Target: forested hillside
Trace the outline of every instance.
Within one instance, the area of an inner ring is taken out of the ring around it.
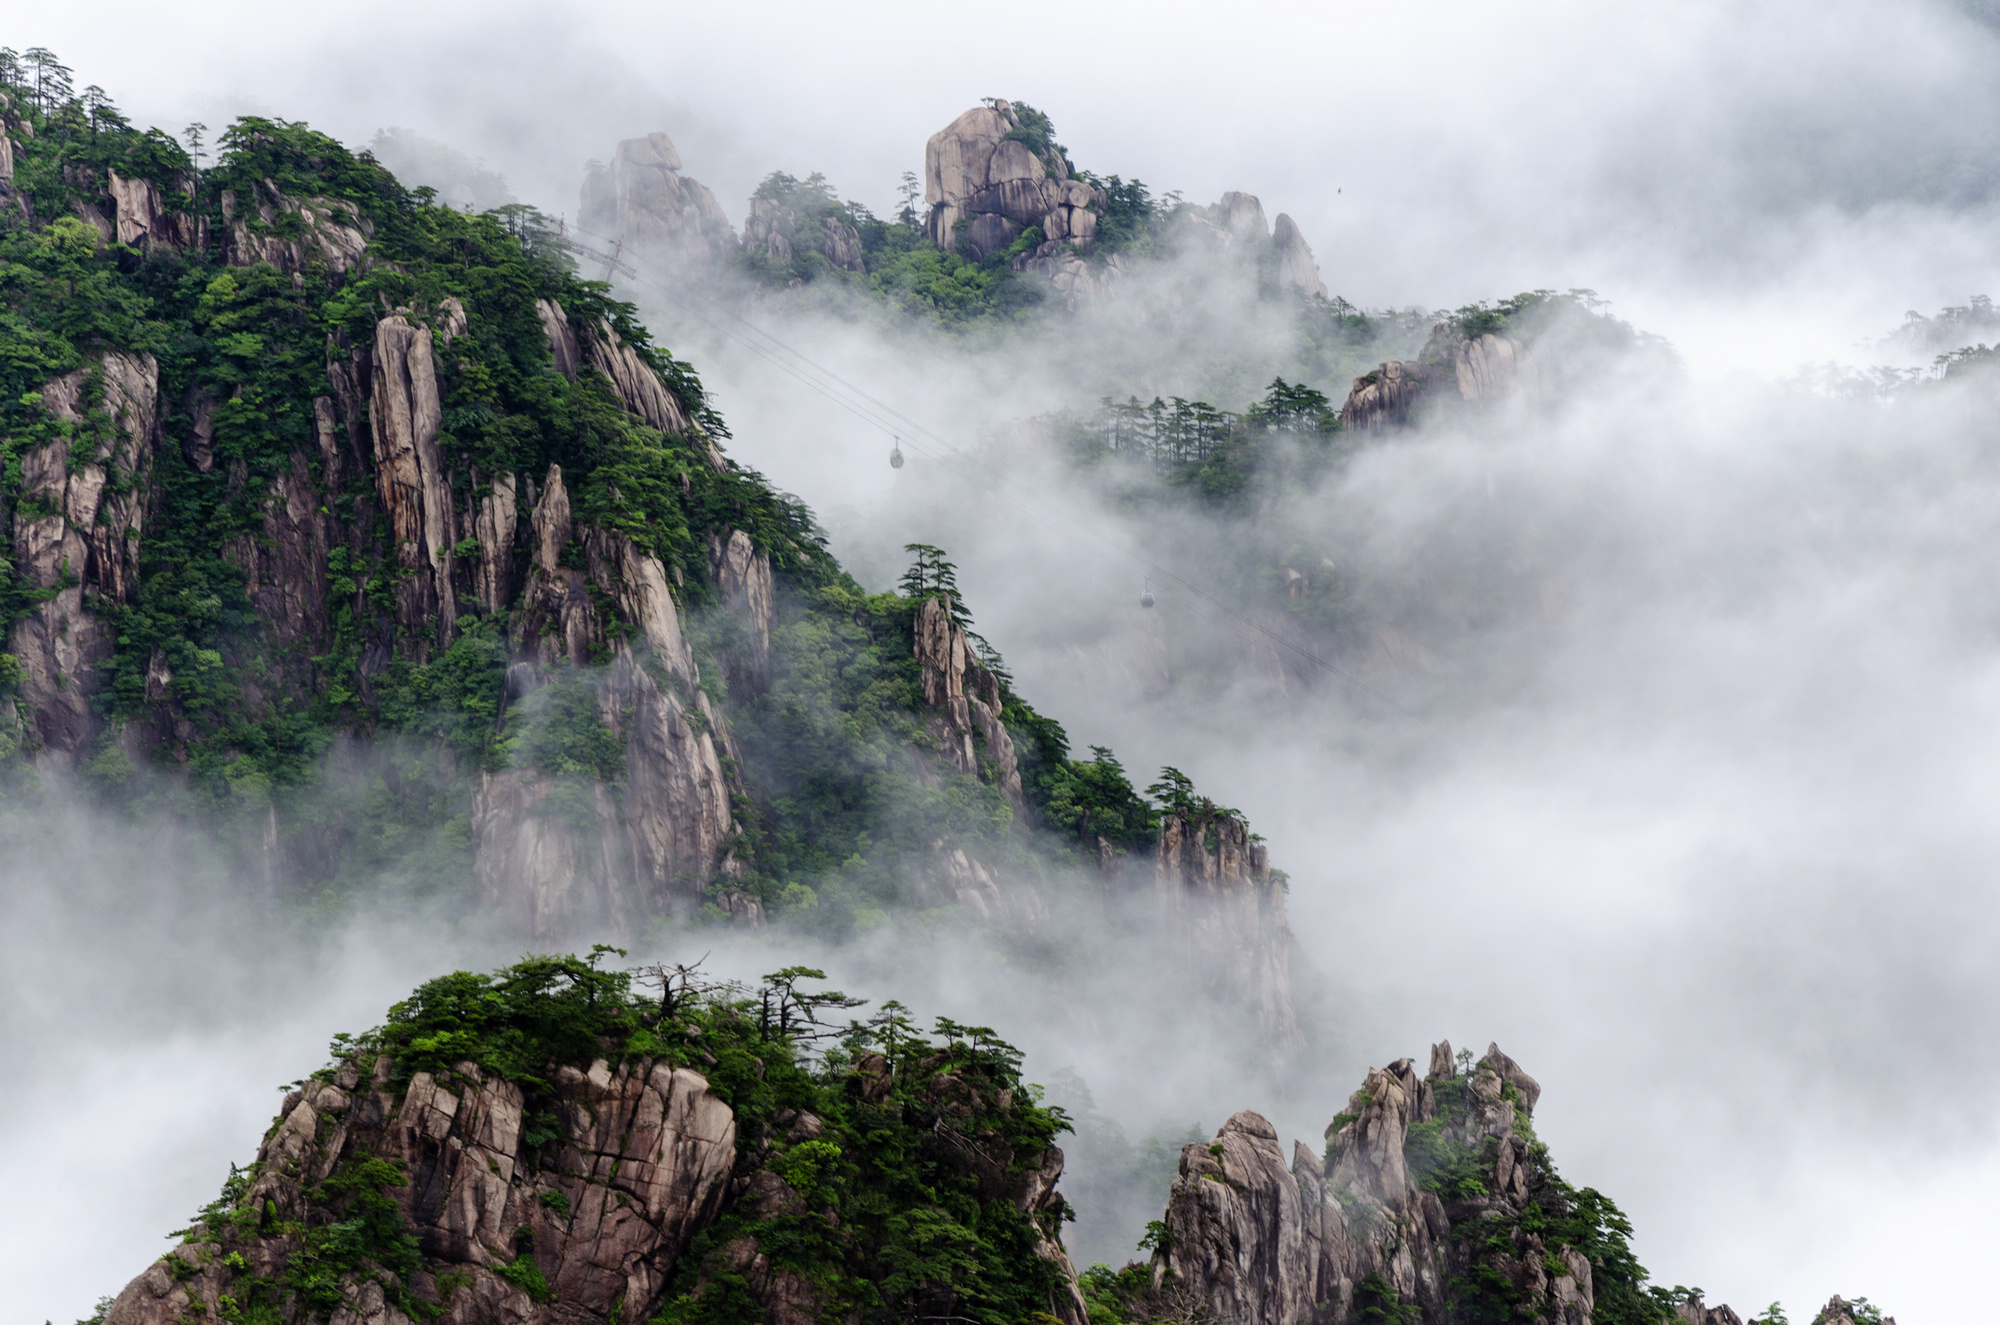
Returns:
[[[999,874],[1047,882],[1066,863],[1105,869],[1154,852],[1164,817],[1224,815],[1169,778],[1165,803],[1142,795],[1108,752],[1073,760],[1061,725],[1030,708],[976,633],[943,550],[920,547],[901,587],[870,593],[839,568],[806,507],[726,456],[728,433],[692,367],[663,351],[605,285],[581,279],[555,229],[528,207],[455,211],[306,125],[248,117],[204,145],[132,126],[98,90],[73,96],[52,56],[5,57],[7,155],[0,157],[5,476],[6,784],[17,808],[61,778],[108,805],[197,824],[275,898],[333,906],[361,897],[498,917],[529,934],[635,933],[656,918],[697,913],[754,924],[780,916],[836,934],[891,910],[979,901],[983,915],[1034,916]]]

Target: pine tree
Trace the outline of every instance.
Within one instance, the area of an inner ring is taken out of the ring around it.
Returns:
[[[970,630],[971,616],[965,608],[955,578],[955,567],[942,549],[932,545],[913,543],[904,548],[916,558],[899,582],[900,591],[905,597],[919,600],[929,597],[943,597],[950,619],[962,629]]]
[[[61,64],[52,51],[42,47],[33,47],[28,50],[23,58],[33,72],[32,96],[37,108],[44,114],[48,114],[59,104],[69,99],[72,91],[72,70]]]

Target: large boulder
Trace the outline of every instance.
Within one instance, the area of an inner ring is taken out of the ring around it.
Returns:
[[[983,258],[1008,246],[1031,228],[1041,228],[1046,257],[1063,244],[1085,249],[1094,241],[1097,223],[1108,200],[1103,191],[1072,177],[1072,169],[1060,148],[1034,130],[1020,110],[1005,100],[993,99],[966,112],[930,138],[926,148],[925,199],[930,208],[925,232],[937,246]]]

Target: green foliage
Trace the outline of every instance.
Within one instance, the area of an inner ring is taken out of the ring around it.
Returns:
[[[1115,1271],[1106,1264],[1091,1265],[1079,1275],[1079,1285],[1087,1308],[1090,1325],[1123,1325],[1145,1316],[1138,1314],[1153,1288],[1150,1267],[1139,1263],[1130,1263]]]
[[[969,627],[971,619],[956,583],[954,566],[943,549],[928,544],[910,543],[903,549],[914,557],[912,564],[900,579],[899,588],[904,597],[920,603],[929,597],[942,597],[953,621],[963,629]]]
[[[1172,500],[1188,496],[1208,506],[1230,510],[1281,487],[1308,488],[1351,453],[1340,433],[1338,415],[1323,392],[1275,377],[1263,397],[1239,415],[1199,400],[1103,401],[1097,414],[1087,419],[1058,415],[1056,426],[1067,437],[1075,460],[1089,467],[1115,458],[1152,470],[1162,483],[1158,495]]]
[[[521,1250],[513,1261],[495,1268],[495,1273],[526,1292],[533,1302],[544,1305],[556,1301],[556,1294],[535,1261],[532,1248]]]
[[[632,991],[629,972],[599,970],[596,954],[587,959],[564,955],[531,957],[491,975],[457,971],[428,982],[391,1008],[385,1024],[361,1037],[336,1040],[331,1051],[339,1058],[358,1053],[387,1053],[395,1058],[395,1083],[399,1090],[419,1070],[441,1075],[458,1061],[471,1061],[487,1073],[531,1087],[545,1087],[541,1074],[553,1064],[591,1061],[605,1052],[605,1045],[624,1046],[649,1025]]]
[[[1352,1320],[1359,1325],[1415,1325],[1422,1320],[1422,1314],[1416,1304],[1402,1302],[1396,1288],[1378,1273],[1370,1273],[1354,1286]]]
[[[625,747],[601,716],[599,692],[591,676],[572,668],[509,707],[505,735],[492,752],[496,763],[529,767],[555,777],[574,777],[611,782],[623,776]]]
[[[869,255],[868,291],[893,314],[956,332],[990,324],[1023,323],[1045,300],[1042,284],[1014,272],[1000,253],[982,261],[937,248],[893,228],[886,230],[882,247]]]
[[[1040,759],[1032,770],[1024,772],[1024,786],[1034,796],[1046,823],[1073,833],[1086,851],[1093,849],[1096,838],[1103,837],[1117,852],[1142,853],[1150,850],[1157,836],[1159,813],[1136,792],[1120,763],[1106,747],[1092,746],[1089,761]],[[1061,739],[1059,728],[1053,739]]]
[[[1447,1203],[1476,1199],[1487,1194],[1486,1179],[1493,1168],[1483,1151],[1459,1141],[1443,1119],[1436,1118],[1411,1125],[1406,1135],[1405,1154],[1411,1173],[1425,1189],[1434,1192]]]
[[[1039,158],[1059,158],[1067,162],[1067,153],[1055,139],[1053,125],[1048,115],[1025,102],[1015,101],[1010,104],[1017,123],[1005,136],[1005,140],[1020,142]]]
[[[1019,1078],[1020,1054],[987,1030],[939,1019],[935,1039],[916,1033],[896,1009],[885,1008],[816,1066],[785,1069],[766,1059],[763,1086],[772,1102],[810,1109],[823,1123],[820,1137],[797,1140],[769,1131],[778,1153],[769,1163],[804,1200],[803,1212],[731,1211],[698,1238],[671,1291],[668,1321],[746,1320],[743,1286],[716,1262],[718,1250],[747,1235],[772,1261],[813,1283],[829,1316],[856,1310],[869,1321],[942,1314],[999,1325],[1046,1313],[1059,1282],[1049,1264],[1033,1252],[1038,1230],[1005,1194],[1065,1126],[1060,1114],[1036,1106]],[[859,1072],[887,1088],[873,1104],[851,1083]]]
[[[1105,192],[1106,202],[1099,214],[1091,250],[1091,254],[1108,256],[1114,253],[1145,254],[1155,251],[1157,228],[1167,215],[1154,201],[1146,185],[1136,179],[1128,182],[1116,174],[1100,177],[1087,171],[1078,173],[1077,179]]]
[[[829,278],[858,283],[859,274],[835,267],[825,248],[828,223],[852,230],[864,253],[881,252],[888,242],[887,225],[860,204],[842,200],[821,173],[813,172],[803,181],[783,172],[773,172],[760,183],[751,199],[773,205],[760,211],[774,234],[784,239],[791,256],[774,255],[768,246],[745,250],[740,259],[742,265],[766,284],[776,288]]]
[[[1575,1189],[1561,1179],[1549,1161],[1545,1146],[1530,1146],[1527,1202],[1520,1215],[1466,1220],[1454,1226],[1453,1234],[1470,1252],[1471,1273],[1452,1285],[1455,1319],[1478,1324],[1516,1319],[1522,1307],[1521,1292],[1495,1264],[1496,1256],[1519,1256],[1528,1236],[1539,1237],[1546,1248],[1572,1247],[1591,1263],[1595,1298],[1594,1319],[1608,1325],[1669,1325],[1677,1319],[1675,1304],[1701,1292],[1697,1289],[1667,1289],[1647,1284],[1648,1274],[1630,1248],[1631,1223],[1608,1197],[1591,1188]],[[1453,1171],[1448,1165],[1434,1172],[1446,1176]]]

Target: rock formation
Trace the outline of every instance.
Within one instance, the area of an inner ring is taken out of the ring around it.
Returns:
[[[921,665],[924,702],[934,711],[933,724],[941,753],[950,764],[965,773],[984,774],[1024,819],[1027,815],[1013,742],[1000,718],[1002,703],[998,678],[978,659],[964,630],[953,620],[944,596],[927,598],[916,615],[913,651]]]
[[[833,269],[860,273],[868,270],[860,235],[850,223],[833,216],[823,216],[815,227],[804,223],[794,210],[775,198],[752,198],[741,245],[745,253],[777,263],[791,263],[798,252],[794,244],[803,243],[823,256]]]
[[[1273,264],[1271,275],[1279,285],[1324,298],[1328,294],[1310,248],[1293,219],[1280,212],[1274,226],[1268,223],[1260,200],[1255,195],[1231,191],[1206,208],[1189,208],[1181,213],[1181,225],[1199,244],[1216,253],[1246,253],[1256,257],[1268,254]]]
[[[1554,1235],[1523,1230],[1522,1215],[1571,1209],[1531,1129],[1538,1084],[1494,1045],[1468,1075],[1460,1076],[1447,1043],[1432,1049],[1428,1074],[1420,1078],[1407,1058],[1374,1070],[1329,1127],[1324,1157],[1298,1143],[1288,1161],[1274,1128],[1257,1113],[1238,1112],[1211,1143],[1185,1146],[1164,1219],[1167,1235],[1152,1259],[1154,1291],[1164,1302],[1207,1314],[1179,1316],[1263,1325],[1403,1319],[1441,1325],[1475,1303],[1493,1314],[1570,1325],[1587,1325],[1606,1291],[1637,1291],[1636,1284],[1611,1285],[1583,1252]],[[1545,1216],[1537,1227],[1564,1227]]]
[[[1277,276],[1280,285],[1294,287],[1307,294],[1326,298],[1328,293],[1309,245],[1290,216],[1281,212],[1276,221],[1272,238],[1273,246],[1278,259]]]
[[[311,266],[319,266],[328,276],[342,276],[359,264],[374,228],[352,201],[325,197],[293,198],[266,182],[259,182],[246,200],[226,191],[220,202],[225,229],[222,260],[232,266],[250,266],[263,261],[290,274],[302,274]],[[281,217],[296,218],[296,233],[290,237],[273,231]]]
[[[502,1272],[528,1255],[566,1319],[604,1320],[620,1302],[650,1303],[659,1296],[679,1254],[720,1209],[736,1154],[735,1117],[698,1072],[651,1060],[560,1068],[553,1083],[553,1137],[525,1142],[522,1087],[463,1061],[442,1079],[418,1071],[400,1091],[392,1084],[392,1060],[384,1056],[366,1064],[354,1060],[290,1093],[258,1154],[244,1204],[256,1214],[236,1234],[231,1255],[215,1255],[216,1242],[185,1242],[124,1288],[106,1318],[106,1325],[169,1325],[193,1313],[225,1320],[251,1275],[276,1276],[297,1252],[297,1236],[264,1228],[310,1220],[328,1177],[373,1160],[396,1166],[409,1180],[393,1186],[395,1223],[416,1230],[424,1267],[418,1282],[452,1304],[452,1318],[463,1322],[542,1319],[530,1290]],[[387,1299],[374,1278],[353,1274],[326,1286],[347,1322],[407,1322],[406,1305]]]
[[[1525,341],[1485,333],[1469,339],[1449,323],[1439,322],[1415,361],[1392,361],[1355,380],[1340,416],[1344,428],[1367,431],[1410,425],[1419,409],[1447,401],[1514,418],[1534,418],[1544,409],[1546,390],[1541,366]]]
[[[1288,1157],[1272,1124],[1250,1110],[1230,1116],[1210,1142],[1185,1145],[1147,1265],[1081,1282],[1061,1244],[1063,1151],[1048,1143],[1058,1122],[1023,1084],[1018,1056],[984,1032],[939,1023],[944,1043],[880,1018],[849,1028],[854,1052],[805,1075],[798,1071],[803,1002],[785,977],[768,977],[760,994],[698,986],[687,968],[648,968],[657,995],[577,958],[538,957],[488,977],[456,973],[425,985],[361,1040],[339,1037],[340,1058],[290,1090],[256,1154],[173,1247],[110,1302],[103,1325],[180,1325],[190,1319],[330,1320],[331,1325],[602,1325],[625,1320],[856,1321],[866,1300],[898,1318],[962,1318],[960,1293],[1008,1294],[1011,1320],[1230,1322],[1240,1325],[1443,1325],[1468,1319],[1590,1325],[1597,1319],[1744,1325],[1732,1308],[1647,1284],[1615,1205],[1558,1177],[1532,1125],[1541,1085],[1495,1044],[1476,1062],[1437,1043],[1421,1078],[1409,1058],[1372,1070],[1327,1128],[1324,1153],[1296,1143]],[[1833,1297],[1812,1325],[1894,1324],[1868,1305]]]
[[[995,99],[967,111],[930,138],[926,146],[925,201],[930,206],[925,232],[934,244],[951,251],[967,250],[982,258],[1007,247],[1031,227],[1040,227],[1047,253],[1038,251],[1027,259],[1050,258],[1062,244],[1085,250],[1094,240],[1098,218],[1107,200],[1104,192],[1074,178],[1066,158],[1052,143],[1036,150],[1014,107],[1005,100]]]
[[[645,137],[620,141],[607,168],[589,173],[581,193],[580,226],[601,240],[618,242],[653,255],[683,271],[720,264],[736,246],[732,227],[707,187],[680,173],[683,161],[667,133],[654,131]]]
[[[1863,1302],[1849,1303],[1836,1294],[1814,1318],[1811,1325],[1857,1325],[1861,1321],[1878,1319],[1874,1315],[1864,1312],[1857,1313]],[[1894,1317],[1879,1317],[1880,1325],[1895,1325]],[[1730,1313],[1731,1325],[1734,1325],[1734,1313]],[[1683,1312],[1690,1321],[1694,1318]],[[1699,1302],[1693,1304],[1699,1311]],[[1728,1311],[1727,1307],[1719,1309],[1724,1312]],[[1710,1325],[1707,1321],[1698,1325]]]
[[[328,394],[310,401],[316,453],[297,452],[261,493],[262,527],[223,546],[277,655],[263,683],[310,694],[312,656],[327,649],[334,596],[329,553],[350,535],[328,504],[347,476],[363,477],[374,500],[355,515],[363,530],[380,525],[392,558],[394,649],[421,663],[455,640],[466,611],[511,619],[518,658],[505,697],[532,729],[536,692],[590,661],[596,717],[619,744],[621,779],[581,786],[523,767],[482,772],[472,805],[473,872],[483,900],[541,942],[581,930],[635,934],[648,917],[700,905],[711,882],[731,871],[731,785],[722,765],[728,725],[701,690],[665,566],[625,535],[576,524],[561,474],[470,476],[441,450],[440,356],[468,326],[464,305],[448,295],[435,308],[386,310],[363,345],[329,342]],[[90,756],[106,729],[97,700],[115,643],[104,609],[133,603],[154,489],[150,472],[160,439],[159,370],[151,357],[112,351],[42,388],[42,408],[63,430],[24,453],[13,553],[22,580],[43,599],[12,627],[26,750],[54,769],[73,769]],[[569,376],[597,372],[625,411],[659,430],[697,438],[712,466],[724,461],[659,375],[601,319],[576,328],[556,301],[536,306],[555,366]],[[338,278],[358,262],[365,221],[274,237],[239,217],[221,245],[231,260]],[[743,621],[749,642],[738,679],[753,690],[767,676],[772,597],[768,554],[726,530],[727,613]],[[128,726],[122,738],[137,758],[185,739],[173,715],[175,675],[156,652],[144,682],[161,722]],[[198,474],[214,471],[214,396],[190,389],[187,460]],[[160,230],[139,225],[150,194],[121,184],[116,224],[141,245]],[[270,195],[267,215],[351,215]]]

